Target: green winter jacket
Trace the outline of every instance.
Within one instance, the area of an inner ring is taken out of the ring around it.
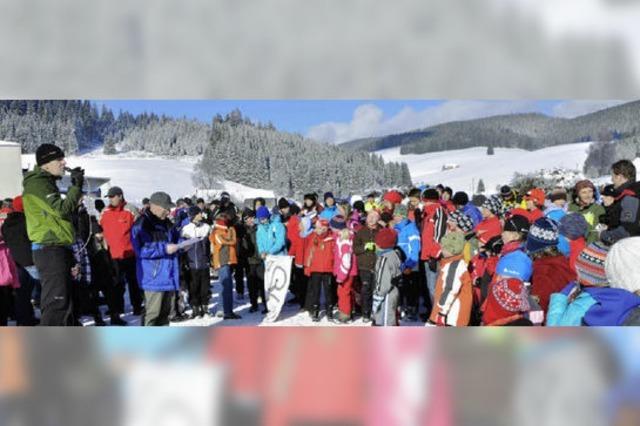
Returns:
[[[605,214],[605,210],[603,206],[599,204],[594,203],[586,207],[582,207],[574,203],[569,204],[568,213],[579,213],[583,215],[588,224],[587,244],[593,243],[599,239],[598,233],[595,229],[599,222],[599,219],[601,215]]]
[[[69,188],[66,198],[62,198],[56,183],[56,177],[36,166],[33,171],[28,173],[23,179],[23,202],[27,225],[28,236],[32,243],[48,246],[65,245],[72,245],[75,240],[75,234],[71,219],[71,214],[75,209],[82,195],[80,188],[73,186]]]

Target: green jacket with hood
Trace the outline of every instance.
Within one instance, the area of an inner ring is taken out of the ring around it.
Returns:
[[[23,179],[23,203],[26,219],[28,236],[32,243],[48,246],[72,245],[75,240],[75,233],[71,219],[71,213],[75,210],[82,195],[81,189],[74,185],[69,188],[66,198],[62,197],[56,183],[59,178],[36,166],[33,171],[28,173]]]

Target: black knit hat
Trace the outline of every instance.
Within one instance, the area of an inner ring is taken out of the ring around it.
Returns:
[[[436,201],[440,199],[439,193],[438,193],[436,189],[430,188],[429,188],[422,192],[422,198],[425,200],[429,200]]]
[[[52,161],[57,160],[64,159],[65,155],[61,148],[55,145],[46,143],[39,146],[36,151],[36,162],[38,166],[44,165]]]
[[[611,184],[605,186],[602,191],[601,194],[603,196],[617,197],[620,193],[619,192],[615,187],[615,186]]]
[[[280,209],[284,209],[290,207],[290,203],[283,197],[278,200],[278,208]]]
[[[453,203],[456,205],[463,206],[468,204],[469,202],[469,197],[466,192],[458,191],[460,192],[456,192],[452,199]]]

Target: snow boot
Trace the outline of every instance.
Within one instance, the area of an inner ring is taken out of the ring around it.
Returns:
[[[315,322],[319,322],[320,320],[320,311],[319,306],[314,306],[312,312],[312,321]]]

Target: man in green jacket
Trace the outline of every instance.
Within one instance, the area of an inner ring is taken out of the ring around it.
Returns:
[[[73,257],[71,246],[75,240],[75,234],[71,219],[71,215],[82,196],[82,187],[84,180],[84,170],[77,168],[71,171],[72,184],[67,193],[66,198],[62,197],[56,182],[64,176],[66,165],[64,152],[54,144],[41,144],[36,151],[36,167],[23,178],[23,200],[29,238],[32,243],[33,259],[40,275],[42,288],[41,303],[41,326],[62,326],[75,324],[71,300],[72,282],[71,270],[73,265]]]

